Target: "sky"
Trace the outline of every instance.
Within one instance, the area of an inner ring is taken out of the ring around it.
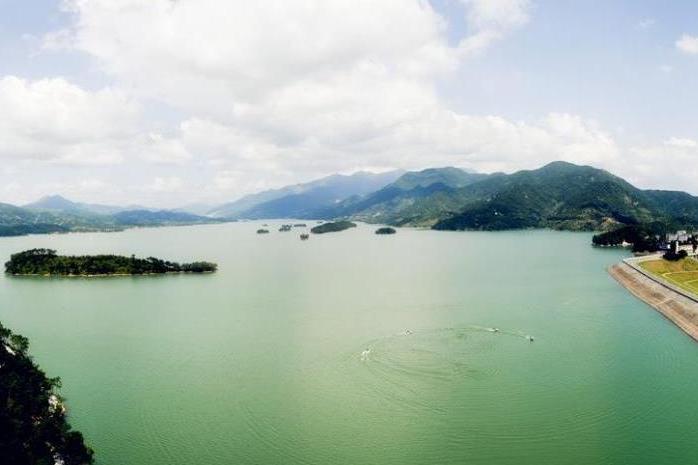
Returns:
[[[180,0],[0,0],[0,202],[23,204],[48,194],[61,194],[78,201],[170,207],[200,203],[219,204],[250,193],[338,173],[455,166],[482,172],[530,170],[557,159],[604,168],[642,188],[685,190],[698,196],[698,2],[633,0]]]

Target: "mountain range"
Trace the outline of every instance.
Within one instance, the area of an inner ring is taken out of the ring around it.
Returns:
[[[307,183],[290,186],[246,196],[238,200],[217,207],[208,212],[210,216],[219,218],[234,219],[296,218],[310,218],[317,217],[319,212],[348,198],[366,195],[375,191],[395,181],[403,175],[404,171],[397,170],[382,173],[358,172],[351,175],[342,175],[336,174]]]
[[[427,227],[439,230],[492,230],[534,228],[606,231],[629,225],[660,223],[668,227],[692,228],[698,224],[698,197],[679,191],[643,190],[604,170],[562,162],[554,162],[534,170],[523,170],[512,174],[496,173],[490,174],[476,173],[452,167],[434,168],[411,172],[397,171],[378,173],[359,172],[352,175],[333,175],[310,182],[257,193],[210,209],[200,204],[191,204],[200,214],[191,213],[186,207],[170,210],[154,210],[136,206],[123,207],[73,202],[60,196],[50,196],[22,207],[0,204],[0,235],[77,231],[116,230],[128,227],[191,224],[249,219],[293,218],[302,219],[344,219],[403,226]]]
[[[59,195],[48,195],[36,201],[22,206],[24,208],[32,210],[50,211],[57,212],[85,213],[102,214],[107,215],[117,213],[121,211],[143,209],[143,207],[137,205],[124,207],[109,205],[82,203],[69,200]]]
[[[0,236],[8,236],[77,231],[114,231],[137,226],[158,226],[209,223],[219,220],[189,213],[167,210],[151,210],[140,207],[121,207],[73,202],[61,196],[53,195],[20,207],[0,202]]]
[[[698,198],[683,192],[638,189],[623,179],[601,169],[564,162],[553,162],[538,169],[521,171],[511,174],[497,173],[489,174],[475,173],[451,167],[435,168],[403,173],[389,172],[379,178],[361,174],[381,186],[371,192],[368,188],[352,193],[346,187],[352,177],[342,177],[344,191],[332,190],[336,177],[330,177],[311,183],[248,196],[228,206],[238,207],[228,210],[231,219],[294,218],[319,219],[345,219],[402,226],[428,227],[441,230],[493,230],[531,228],[549,228],[567,230],[608,230],[625,225],[655,222],[687,227],[698,224]],[[215,212],[226,218],[224,209]],[[336,195],[325,195],[330,190]]]

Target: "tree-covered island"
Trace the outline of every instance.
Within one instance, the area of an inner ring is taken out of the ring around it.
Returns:
[[[36,365],[28,354],[28,342],[25,337],[15,334],[0,324],[0,406],[0,462],[4,464],[23,465],[52,464],[75,465],[85,465],[93,463],[93,452],[85,444],[81,433],[72,430],[66,419],[66,411],[63,400],[58,393],[61,381],[57,378],[48,378],[42,370]]]
[[[14,275],[41,275],[48,276],[52,275],[71,276],[122,275],[133,275],[179,273],[198,273],[215,272],[218,264],[202,261],[181,264],[151,257],[145,259],[141,258],[112,255],[68,256],[58,255],[55,250],[47,249],[32,249],[11,255],[10,261],[5,263],[6,273]]]
[[[337,232],[356,227],[357,226],[355,223],[348,221],[338,221],[336,222],[330,222],[319,225],[312,228],[311,232],[315,234],[321,234],[331,232]]]

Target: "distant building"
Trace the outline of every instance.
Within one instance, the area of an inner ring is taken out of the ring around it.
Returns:
[[[670,252],[676,254],[682,250],[686,251],[690,255],[695,255],[692,243],[686,243],[682,244],[679,240],[673,240],[668,244],[668,248]]]
[[[678,230],[677,232],[671,233],[666,234],[666,242],[669,244],[674,241],[678,241],[680,245],[681,244],[686,244],[691,243],[694,239],[694,235],[689,233],[684,230]]]

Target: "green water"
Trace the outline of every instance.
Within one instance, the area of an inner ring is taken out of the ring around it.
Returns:
[[[375,236],[369,226],[299,241],[297,233],[278,233],[256,236],[257,222],[221,225],[137,230],[114,233],[22,237],[0,239],[0,257],[31,247],[53,247],[64,253],[134,253],[184,261],[202,258],[220,263],[217,275],[57,279],[0,277],[0,321],[31,339],[34,357],[49,374],[62,376],[72,424],[84,432],[101,465],[220,464],[519,464],[689,464],[698,461],[698,345],[648,307],[633,298],[609,277],[604,268],[620,259],[622,252],[590,248],[590,235],[558,232],[464,233],[401,230],[394,236]]]

